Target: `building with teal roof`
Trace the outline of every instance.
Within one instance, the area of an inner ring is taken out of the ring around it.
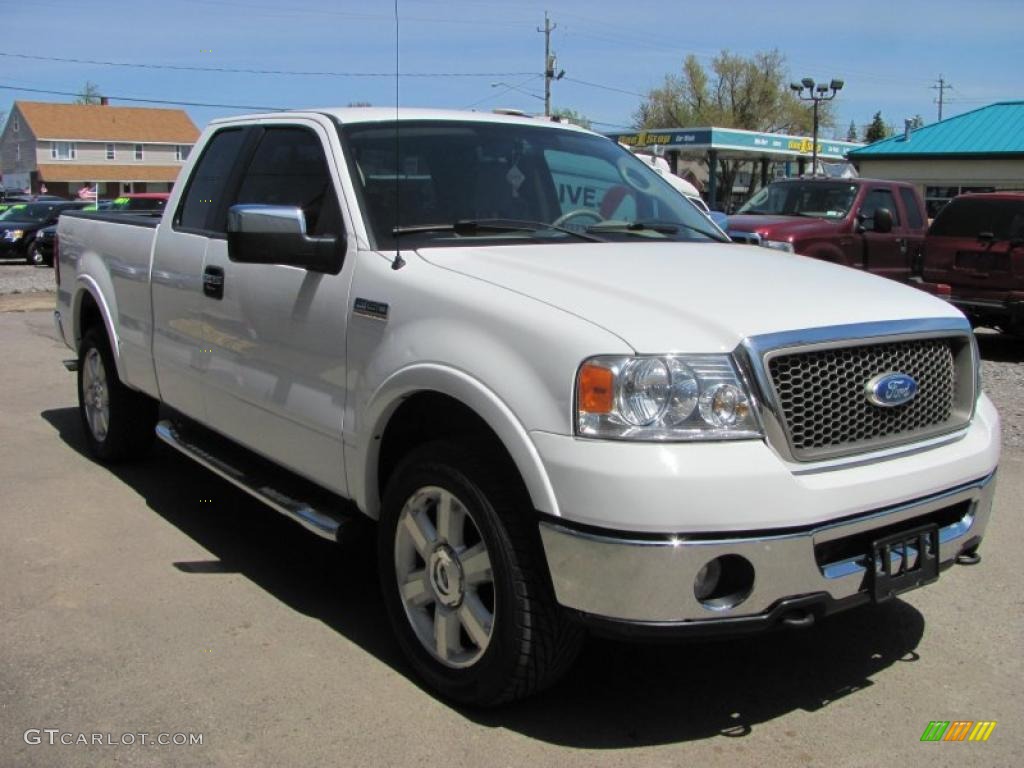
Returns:
[[[1024,100],[999,102],[849,151],[847,157],[857,168],[861,176],[911,182],[918,186],[925,198],[931,218],[949,199],[965,192],[1024,190]]]

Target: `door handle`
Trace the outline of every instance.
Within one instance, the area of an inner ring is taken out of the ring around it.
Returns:
[[[223,268],[215,266],[207,266],[204,271],[202,280],[203,284],[203,292],[205,296],[219,300],[223,298],[225,276]]]
[[[901,255],[906,255],[908,247],[908,241],[904,238],[897,238],[896,242],[899,247]]]

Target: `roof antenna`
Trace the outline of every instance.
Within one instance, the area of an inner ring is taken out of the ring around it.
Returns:
[[[395,231],[393,235],[395,241],[396,255],[392,263],[392,270],[400,270],[406,263],[400,252],[400,235],[397,231],[400,223],[400,168],[399,113],[399,5],[398,0],[394,0],[395,34],[395,109],[396,113],[395,134]]]

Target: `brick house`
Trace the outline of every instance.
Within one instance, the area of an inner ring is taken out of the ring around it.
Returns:
[[[198,129],[183,110],[110,106],[105,100],[99,105],[90,105],[21,101],[15,101],[0,138],[0,170],[5,188],[10,192],[26,190],[73,198],[83,186],[98,186],[101,199],[128,193],[169,191],[199,135]]]

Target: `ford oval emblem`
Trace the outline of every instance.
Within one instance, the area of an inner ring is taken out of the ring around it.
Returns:
[[[914,398],[918,390],[918,385],[915,379],[908,375],[897,372],[889,372],[875,376],[866,383],[865,387],[867,400],[878,407],[893,407],[905,404]]]

